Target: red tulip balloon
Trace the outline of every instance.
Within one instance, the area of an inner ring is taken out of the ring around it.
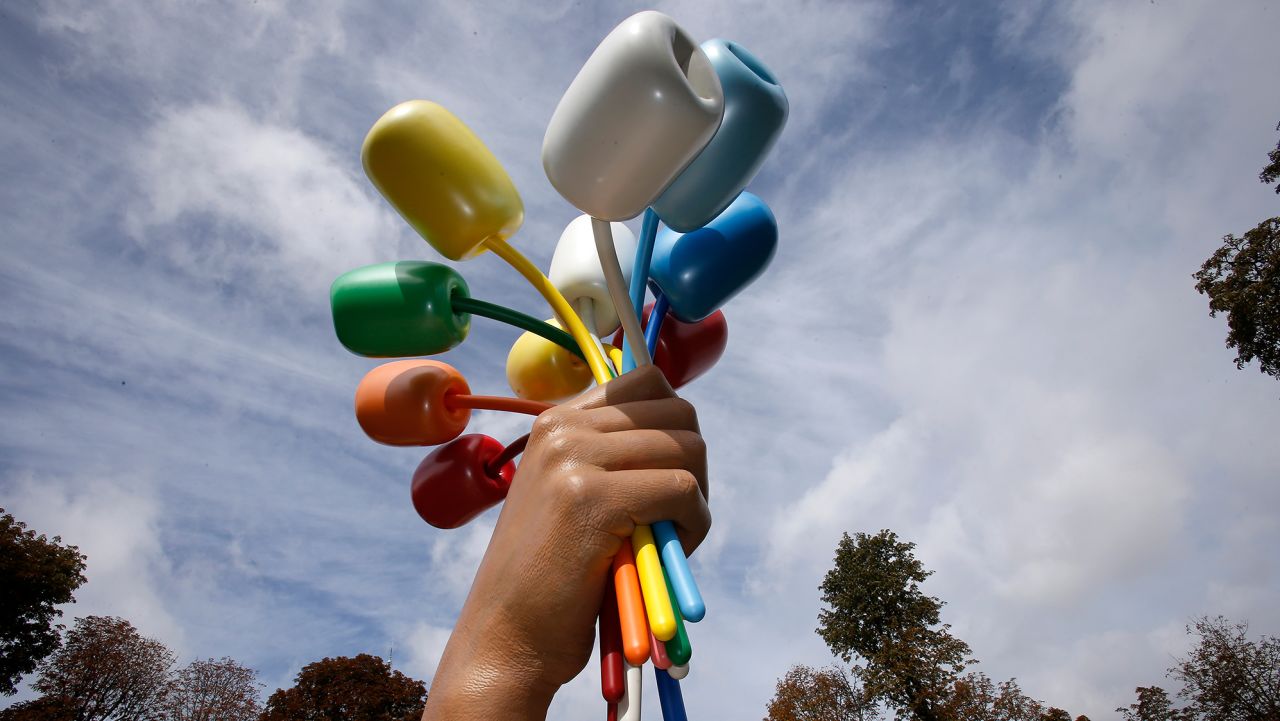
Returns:
[[[458,528],[505,499],[516,470],[516,463],[508,460],[499,470],[490,467],[504,450],[503,444],[491,437],[481,434],[466,434],[438,447],[424,458],[413,475],[411,490],[413,504],[419,515],[430,525],[443,529]]]
[[[686,323],[668,314],[659,332],[659,337],[653,358],[654,363],[662,370],[672,388],[680,388],[704,374],[718,362],[727,347],[728,337],[727,323],[723,311],[718,310],[697,323]],[[653,306],[652,302],[644,308],[644,318],[647,325]],[[621,343],[621,332],[613,340],[614,346]]]

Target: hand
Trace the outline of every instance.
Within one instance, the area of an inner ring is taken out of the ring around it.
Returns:
[[[692,405],[676,396],[655,366],[634,371],[540,415],[488,547],[434,679],[424,719],[486,718],[543,719],[554,691],[577,675],[589,660],[595,636],[595,624],[612,558],[637,525],[672,520],[687,552],[695,550],[709,531],[705,448]]]

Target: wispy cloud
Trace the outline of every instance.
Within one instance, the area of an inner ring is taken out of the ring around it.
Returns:
[[[882,3],[660,4],[699,37],[732,37],[765,59],[787,87],[794,115],[755,189],[776,209],[784,239],[771,271],[728,309],[733,341],[720,366],[691,388],[710,447],[716,528],[693,562],[713,610],[694,630],[695,663],[685,694],[692,715],[758,718],[777,678],[791,662],[823,662],[826,651],[814,633],[819,583],[840,532],[890,527],[917,543],[946,616],[995,677],[1017,676],[1028,693],[1098,720],[1162,674],[1189,615],[1218,611],[1276,627],[1279,453],[1271,438],[1280,421],[1274,381],[1232,368],[1219,320],[1209,319],[1188,278],[1219,237],[1274,213],[1274,196],[1252,181],[1280,112],[1270,85],[1266,3],[896,5]],[[346,355],[333,338],[326,304],[329,281],[357,264],[432,255],[368,186],[359,167],[358,144],[372,120],[398,100],[426,96],[450,106],[491,145],[524,193],[529,219],[517,241],[544,265],[571,210],[546,183],[537,158],[543,128],[561,92],[601,35],[640,6],[374,6],[337,2],[295,6],[53,1],[10,11],[0,27],[0,167],[5,173],[0,332],[0,490],[16,515],[88,552],[90,581],[70,613],[120,613],[190,656],[231,654],[283,685],[301,665],[329,654],[396,651],[397,667],[429,677],[496,516],[450,534],[425,528],[408,503],[408,479],[423,450],[375,447],[351,419],[351,394],[371,361]],[[466,344],[447,355],[482,392],[504,392],[502,358],[517,333],[478,319]],[[459,266],[478,295],[540,313],[541,302],[491,257]],[[556,703],[558,718],[599,716],[592,665]],[[479,413],[473,427],[506,440],[523,433],[527,420]]]

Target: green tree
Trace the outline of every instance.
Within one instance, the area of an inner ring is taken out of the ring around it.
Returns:
[[[819,669],[803,665],[795,665],[778,681],[773,699],[769,703],[764,721],[877,721],[880,717],[874,704],[867,702],[862,691],[845,670],[835,666]]]
[[[863,662],[852,667],[869,701],[883,703],[894,710],[899,719],[914,718],[924,721],[944,721],[938,710],[950,695],[958,675],[969,661],[970,646],[950,634],[948,625],[939,623],[943,602],[920,591],[920,585],[930,574],[913,555],[914,543],[899,541],[895,533],[884,529],[874,536],[859,532],[853,539],[846,532],[837,546],[834,566],[826,575],[821,587],[823,602],[828,606],[820,611],[818,633],[836,655],[849,664],[859,657]]]
[[[426,688],[423,683],[392,669],[387,661],[373,655],[361,654],[354,657],[326,658],[303,667],[296,677],[294,688],[277,690],[268,700],[260,721],[417,721],[424,711]]]
[[[1165,690],[1159,686],[1136,687],[1137,700],[1128,707],[1120,707],[1116,709],[1122,716],[1125,721],[1195,721],[1195,715],[1188,709],[1176,708]]]
[[[1280,216],[1263,221],[1240,237],[1230,234],[1223,237],[1223,244],[1205,261],[1200,270],[1193,274],[1198,292],[1208,297],[1211,318],[1225,312],[1229,330],[1225,344],[1237,352],[1235,362],[1238,369],[1257,358],[1261,372],[1280,379]],[[1269,184],[1280,179],[1280,142],[1269,154],[1270,163],[1258,176],[1263,183]],[[1275,192],[1280,193],[1280,183]]]
[[[75,546],[63,545],[60,537],[47,538],[37,534],[0,507],[0,695],[14,695],[20,677],[36,669],[37,665],[57,648],[62,625],[53,622],[63,614],[58,605],[74,602],[73,592],[84,583],[85,558]]]
[[[60,647],[42,666],[33,688],[44,695],[44,702],[73,710],[75,721],[145,721],[153,718],[163,699],[174,654],[161,642],[144,637],[126,620],[114,617],[89,616],[77,620]]]
[[[1184,685],[1177,695],[1188,702],[1188,708],[1205,721],[1272,721],[1280,718],[1280,639],[1264,636],[1257,642],[1248,640],[1248,623],[1232,623],[1220,616],[1215,618],[1201,617],[1187,628],[1188,633],[1199,637],[1199,642],[1186,658],[1180,660],[1168,673]]]
[[[257,673],[229,658],[196,660],[171,675],[161,705],[163,721],[254,721],[262,713],[258,695],[262,684],[257,683]]]
[[[1270,184],[1280,180],[1280,142],[1277,142],[1277,147],[1268,153],[1269,164],[1263,169],[1259,175],[1259,181],[1265,184]],[[1276,184],[1275,192],[1280,195],[1280,184]],[[1277,124],[1276,130],[1280,132],[1280,124]]]

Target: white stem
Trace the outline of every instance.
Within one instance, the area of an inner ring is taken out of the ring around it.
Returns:
[[[588,334],[592,340],[607,364],[612,368],[614,363],[605,350],[601,341],[594,331],[595,326],[594,313],[594,305],[591,297],[582,297],[576,300],[577,307],[576,310],[583,321],[584,326],[587,328]],[[620,375],[620,369],[613,368],[615,375]]]
[[[638,367],[642,367],[652,364],[652,360],[648,352],[640,322],[630,300],[628,284],[624,277],[613,240],[609,222],[592,217],[592,227],[597,251],[610,295],[623,327],[626,340]]]
[[[640,721],[641,715],[643,682],[642,677],[642,666],[634,666],[624,660],[624,695],[617,708],[617,721]]]

